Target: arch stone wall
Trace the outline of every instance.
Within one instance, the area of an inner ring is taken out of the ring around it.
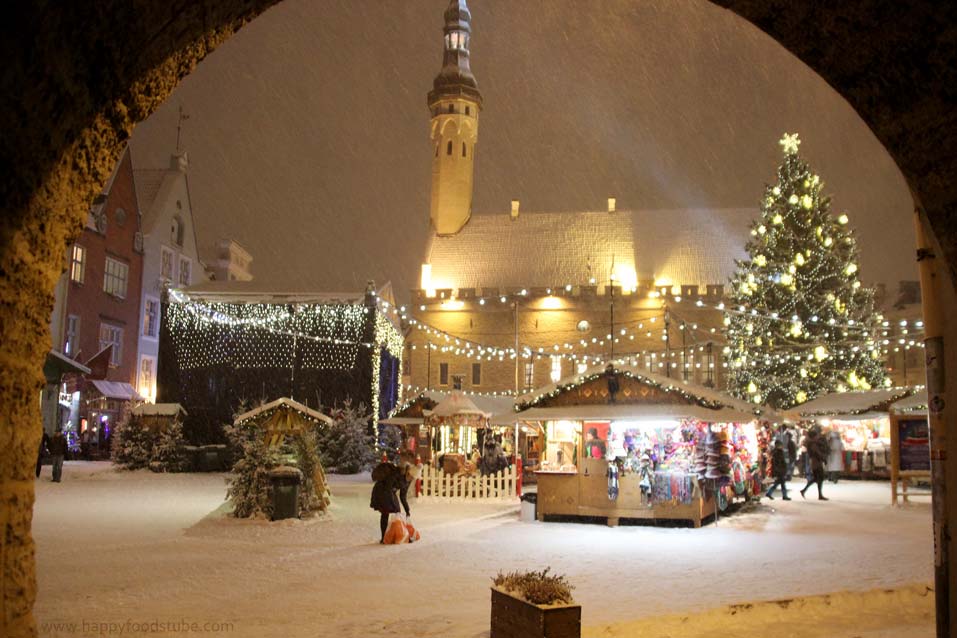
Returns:
[[[30,533],[34,495],[33,467],[40,434],[39,394],[43,359],[50,345],[48,330],[55,282],[62,271],[65,247],[79,234],[90,203],[107,178],[135,124],[148,116],[205,55],[276,0],[102,0],[95,3],[10,3],[0,10],[0,122],[5,123],[0,145],[0,385],[0,635],[13,637],[37,635],[31,612],[36,593],[33,543]],[[714,0],[760,27],[820,74],[851,103],[896,160],[925,212],[953,274],[957,258],[957,224],[952,213],[955,202],[954,95],[955,91],[954,4],[923,0],[862,0],[852,3],[823,3],[816,0]]]

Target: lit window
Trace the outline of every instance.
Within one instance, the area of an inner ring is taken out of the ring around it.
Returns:
[[[112,344],[113,348],[111,354],[110,361],[110,365],[114,367],[119,366],[122,360],[122,350],[123,328],[104,323],[100,324],[99,344],[101,350]]]
[[[161,250],[161,277],[166,280],[173,280],[174,264],[174,256],[172,251],[164,247]]]
[[[66,339],[64,347],[64,353],[75,358],[79,348],[79,339],[80,317],[75,315],[69,315],[66,328]]]
[[[71,258],[70,277],[72,281],[82,284],[84,281],[85,273],[86,249],[82,246],[78,245],[74,245],[72,251]]]
[[[481,363],[472,363],[472,385],[477,386],[481,385]]]
[[[143,335],[156,338],[158,334],[158,330],[160,309],[160,305],[158,300],[154,298],[147,298],[144,306]]]
[[[141,359],[139,374],[139,393],[145,398],[151,400],[155,400],[155,376],[154,371],[155,363],[153,358],[148,356],[143,356]]]
[[[439,377],[439,381],[440,385],[448,385],[449,372],[448,371],[448,363],[440,363]]]
[[[562,356],[551,356],[551,367],[550,378],[552,382],[556,382],[561,379],[562,371]]]
[[[103,290],[107,293],[115,296],[119,298],[125,298],[127,293],[128,273],[129,268],[127,264],[107,256],[104,272],[104,279]]]
[[[179,263],[179,274],[178,281],[181,286],[190,286],[191,268],[191,261],[186,258],[180,258]]]
[[[529,388],[533,387],[534,383],[534,363],[532,362],[525,363],[524,371],[525,387]]]

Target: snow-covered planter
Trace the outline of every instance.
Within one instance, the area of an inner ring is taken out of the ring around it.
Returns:
[[[581,638],[581,607],[573,601],[570,586],[563,576],[552,576],[546,569],[540,572],[511,573],[507,575],[500,574],[495,578],[491,593],[491,619],[490,638]]]

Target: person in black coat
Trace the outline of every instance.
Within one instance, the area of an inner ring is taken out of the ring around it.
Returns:
[[[807,456],[807,485],[799,491],[803,499],[806,492],[813,484],[817,484],[819,499],[825,501],[830,500],[823,496],[822,488],[825,476],[825,469],[828,452],[828,445],[819,427],[815,426],[810,429],[804,443]]]
[[[41,474],[43,456],[46,454],[50,438],[46,432],[44,431],[41,439],[36,466],[36,477],[39,478]]]
[[[784,445],[781,439],[776,439],[774,443],[774,449],[772,455],[772,474],[775,481],[766,494],[768,498],[773,500],[773,493],[776,487],[780,486],[784,500],[791,500],[787,493],[786,483],[788,476],[787,474],[789,465]]]
[[[382,462],[372,471],[372,477],[375,482],[372,490],[370,507],[380,512],[380,543],[384,542],[384,536],[387,529],[390,514],[397,513],[404,509],[406,516],[410,516],[410,509],[407,498],[407,492],[409,487],[414,481],[416,477],[414,465],[408,464],[402,469],[389,462]]]

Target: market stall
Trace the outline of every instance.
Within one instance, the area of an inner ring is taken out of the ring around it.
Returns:
[[[536,475],[538,482],[537,514],[540,521],[557,516],[605,517],[611,525],[622,519],[662,519],[690,521],[696,527],[735,499],[748,499],[761,489],[757,418],[754,406],[705,388],[629,366],[594,368],[519,398],[516,404],[520,423],[538,423],[544,433],[543,457]]]
[[[890,405],[913,394],[912,388],[892,388],[875,390],[831,393],[794,407],[788,413],[791,418],[806,427],[815,423],[820,426],[828,440],[830,453],[827,471],[837,473],[844,478],[888,478],[890,474],[890,463],[891,431],[889,413]],[[841,460],[840,468],[835,462]]]

